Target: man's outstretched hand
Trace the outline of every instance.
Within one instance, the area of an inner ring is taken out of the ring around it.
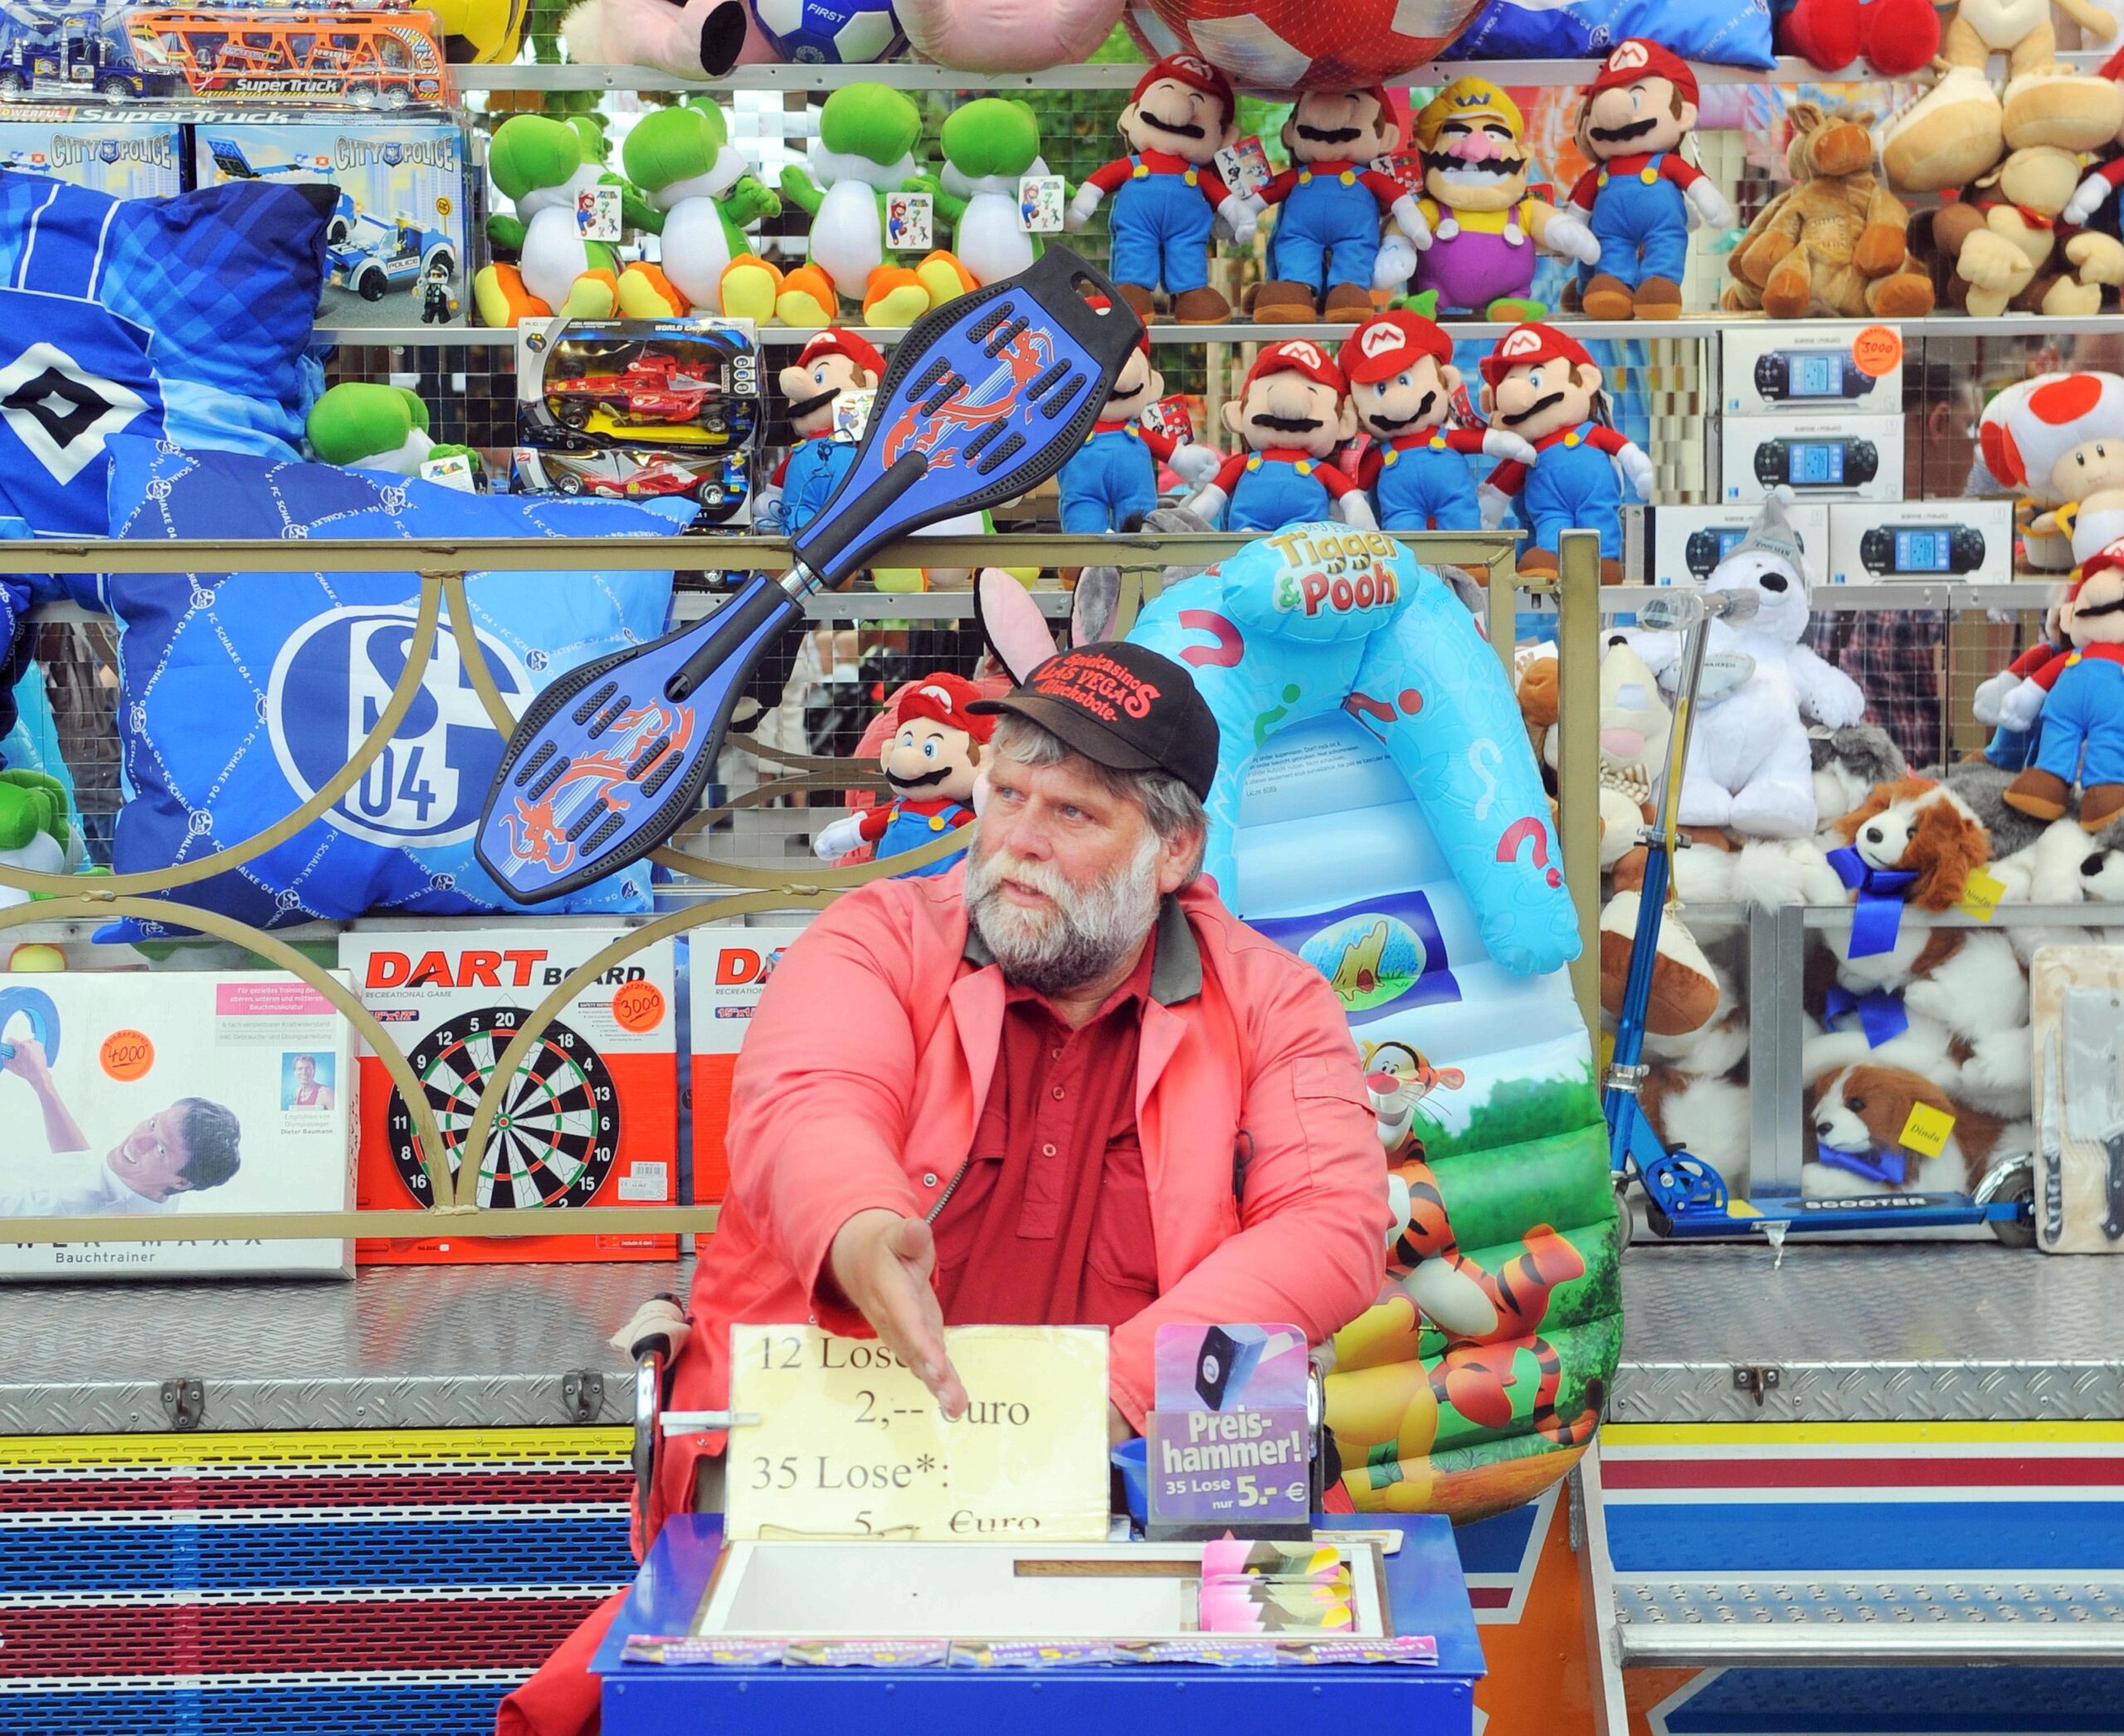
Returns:
[[[828,1251],[827,1272],[845,1298],[867,1321],[883,1343],[917,1374],[936,1398],[947,1417],[954,1421],[967,1410],[968,1396],[946,1352],[941,1309],[929,1280],[935,1264],[934,1237],[928,1223],[883,1207],[856,1212],[838,1231]]]

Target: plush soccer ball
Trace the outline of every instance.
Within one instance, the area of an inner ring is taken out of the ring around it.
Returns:
[[[866,64],[889,58],[904,47],[906,41],[889,0],[749,0],[755,19],[774,50],[786,61],[808,64]]]
[[[1357,89],[1392,81],[1434,58],[1459,36],[1483,0],[1131,0],[1125,22],[1139,45],[1152,58],[1189,49],[1220,67],[1241,88],[1265,92]]]

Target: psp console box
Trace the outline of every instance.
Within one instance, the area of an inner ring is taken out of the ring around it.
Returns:
[[[702,315],[674,319],[584,320],[563,316],[520,326],[518,334],[518,444],[514,466],[516,490],[633,500],[680,495],[695,502],[697,528],[743,525],[751,522],[754,451],[767,418],[763,395],[767,369],[751,320]]]
[[[804,931],[800,925],[697,929],[689,936],[690,1051],[694,1197],[701,1205],[721,1201],[728,1189],[728,1165],[726,1137],[733,1069],[762,992],[786,948]]]
[[[0,108],[0,168],[42,176],[87,188],[120,199],[168,196],[184,190],[187,161],[182,127],[174,119],[117,118],[109,109]]]
[[[1903,423],[1901,417],[1868,417],[1815,413],[1805,416],[1730,416],[1724,420],[1722,434],[1722,479],[1721,499],[1727,503],[1759,503],[1773,485],[1789,485],[1800,502],[1901,501],[1903,480]]]
[[[1801,416],[1879,418],[1902,415],[1903,345],[1897,328],[1873,322],[1732,322],[1725,327],[1721,338],[1722,407],[1726,417]]]
[[[400,326],[460,323],[468,301],[468,189],[478,178],[467,175],[465,134],[451,119],[349,115],[338,119],[197,121],[192,128],[197,184],[202,188],[234,181],[269,179],[330,183],[338,193],[327,232],[328,273],[318,318],[323,326]]]
[[[1987,583],[2011,580],[2014,531],[2012,503],[2002,500],[1905,501],[1890,511],[1861,505],[1833,505],[1829,509],[1830,579],[1839,584],[1907,579]]]
[[[1659,584],[1702,583],[1742,539],[1755,519],[1756,508],[1741,505],[1662,505],[1650,509],[1653,520],[1653,583]],[[1818,583],[1827,580],[1829,558],[1829,507],[1821,503],[1800,502],[1790,511],[1789,520],[1800,542],[1810,580]]]
[[[86,972],[0,978],[0,1216],[154,1217],[180,1235],[188,1215],[347,1212],[353,1207],[355,1074],[350,1027],[327,998],[299,978],[282,973]],[[40,1244],[0,1241],[0,1278],[350,1277],[353,1252],[348,1239],[255,1240],[222,1234],[212,1239]]]
[[[577,994],[544,1031],[507,1091],[481,1167],[475,1202],[483,1207],[558,1213],[576,1207],[663,1207],[675,1203],[678,1062],[675,948],[665,939],[628,958]],[[400,1044],[436,1112],[455,1179],[462,1143],[494,1063],[529,1015],[565,978],[626,931],[616,927],[546,924],[489,930],[368,930],[341,936],[340,961],[364,1004]],[[590,1236],[363,1238],[357,1251],[363,1264],[483,1264],[673,1259],[678,1250],[675,1235],[607,1233]],[[381,1061],[364,1046],[359,1065],[363,1084],[358,1199],[363,1210],[425,1207],[431,1200],[411,1116]]]

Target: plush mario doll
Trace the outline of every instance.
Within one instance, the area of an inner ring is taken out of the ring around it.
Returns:
[[[1577,125],[1577,143],[1593,164],[1572,190],[1571,205],[1584,217],[1600,248],[1596,263],[1581,266],[1582,310],[1593,319],[1678,317],[1688,229],[1696,219],[1722,228],[1735,221],[1732,207],[1700,169],[1678,154],[1698,119],[1698,84],[1686,62],[1665,47],[1644,39],[1631,37],[1615,47],[1584,97]]]
[[[1186,504],[1215,527],[1236,531],[1267,531],[1332,516],[1359,528],[1376,529],[1368,500],[1353,480],[1331,461],[1335,450],[1355,433],[1357,423],[1344,375],[1321,347],[1309,339],[1291,339],[1261,349],[1238,397],[1223,406],[1224,422],[1250,449],[1226,459],[1214,479]]]
[[[1337,361],[1350,383],[1358,424],[1374,439],[1359,471],[1379,524],[1384,529],[1472,531],[1479,528],[1479,506],[1467,456],[1476,454],[1529,463],[1536,453],[1526,439],[1502,429],[1446,426],[1462,380],[1451,362],[1452,341],[1436,324],[1410,311],[1391,310],[1366,319],[1344,344]]]
[[[820,514],[851,469],[859,448],[856,441],[835,438],[835,403],[843,393],[876,389],[885,366],[882,354],[865,338],[850,331],[829,326],[805,344],[794,363],[782,370],[777,383],[788,402],[790,421],[798,440],[782,458],[757,504],[756,518],[762,525],[794,535]]]
[[[2083,564],[2080,579],[2060,615],[2074,649],[2047,662],[2006,697],[2000,709],[2002,722],[2019,731],[2042,724],[2032,763],[2008,785],[2002,799],[2019,812],[2048,823],[2065,815],[2076,780],[2081,788],[2078,822],[2088,832],[2098,832],[2124,814],[2124,539],[2098,551]]]
[[[1371,160],[1392,155],[1400,147],[1400,125],[1383,88],[1355,91],[1308,91],[1300,95],[1281,134],[1291,164],[1260,190],[1259,201],[1279,210],[1269,246],[1270,280],[1261,285],[1254,305],[1254,319],[1274,322],[1358,319],[1371,311],[1371,289],[1405,284],[1415,264],[1415,249],[1428,244],[1431,235],[1413,195],[1392,177],[1369,166]],[[1382,212],[1389,212],[1406,243],[1388,282],[1375,284]]]
[[[1607,423],[1602,372],[1581,344],[1550,325],[1530,323],[1513,328],[1482,363],[1481,409],[1491,421],[1528,441],[1535,450],[1531,461],[1508,460],[1488,480],[1491,505],[1501,513],[1503,498],[1517,497],[1520,518],[1533,542],[1518,562],[1522,573],[1554,573],[1560,533],[1573,528],[1598,530],[1606,582],[1620,583],[1620,469],[1639,494],[1649,493],[1654,476],[1648,455]]]
[[[1158,503],[1158,466],[1167,464],[1187,483],[1206,482],[1220,467],[1217,452],[1144,425],[1138,418],[1164,393],[1163,378],[1152,365],[1147,337],[1126,360],[1084,444],[1064,466],[1058,476],[1061,529],[1067,534],[1099,534],[1113,530],[1134,531]],[[1104,296],[1090,296],[1087,304],[1103,312],[1109,306]]]
[[[1193,54],[1175,54],[1155,62],[1141,76],[1118,124],[1129,152],[1088,176],[1068,207],[1067,227],[1083,230],[1106,194],[1114,197],[1109,217],[1111,273],[1133,310],[1147,323],[1154,317],[1153,290],[1162,286],[1171,294],[1172,317],[1181,324],[1215,324],[1230,318],[1230,303],[1207,280],[1212,225],[1220,219],[1235,242],[1250,244],[1256,229],[1254,207],[1231,193],[1211,168],[1217,150],[1235,142],[1235,95],[1225,76]]]
[[[897,727],[884,745],[880,765],[896,799],[827,825],[813,840],[815,854],[831,862],[865,842],[874,844],[879,859],[914,849],[974,819],[971,800],[984,748],[992,736],[994,717],[970,714],[968,708],[984,695],[975,684],[956,675],[939,671],[926,676],[899,701]],[[904,877],[923,877],[949,871],[957,859],[949,855],[938,861],[907,870]]]

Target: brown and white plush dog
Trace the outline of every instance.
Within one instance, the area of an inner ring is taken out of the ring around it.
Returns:
[[[1918,876],[1907,890],[1905,901],[1916,907],[1932,910],[1949,909],[1964,899],[1969,876],[1991,860],[1989,834],[1968,803],[1945,784],[1923,778],[1907,777],[1875,786],[1865,802],[1834,822],[1831,828],[1870,868],[1915,872]]]
[[[1817,1076],[1807,1090],[1808,1124],[1801,1178],[1802,1193],[1810,1197],[1973,1189],[2010,1134],[2008,1121],[1958,1100],[1924,1076],[1905,1067],[1868,1062],[1835,1069]],[[1938,1158],[1927,1158],[1900,1144],[1913,1109],[1922,1105],[1952,1119],[1953,1127]]]

